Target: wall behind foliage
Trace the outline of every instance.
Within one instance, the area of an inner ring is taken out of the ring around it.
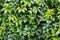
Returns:
[[[0,40],[60,40],[60,0],[0,0]]]

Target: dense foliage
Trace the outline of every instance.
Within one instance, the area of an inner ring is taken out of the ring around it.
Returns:
[[[0,0],[0,40],[60,40],[60,0]]]

